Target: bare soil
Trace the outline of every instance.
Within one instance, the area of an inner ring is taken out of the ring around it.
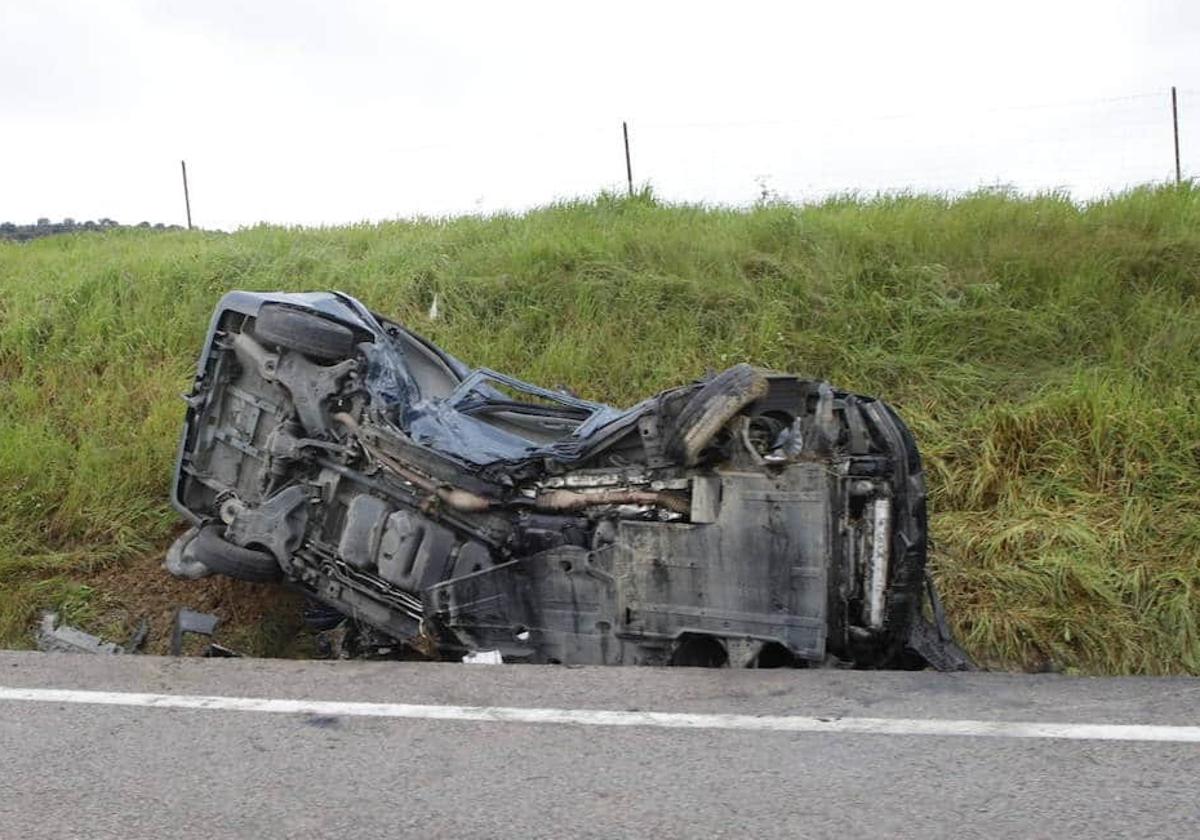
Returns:
[[[215,639],[233,649],[260,656],[300,656],[308,635],[301,624],[303,598],[300,594],[277,585],[250,583],[217,576],[192,581],[175,579],[161,567],[162,554],[145,555],[128,563],[99,570],[88,577],[87,584],[95,589],[102,605],[99,623],[107,627],[121,627],[125,635],[112,641],[125,642],[143,618],[149,621],[150,629],[144,653],[167,654],[175,614],[180,607],[215,614],[221,619]]]

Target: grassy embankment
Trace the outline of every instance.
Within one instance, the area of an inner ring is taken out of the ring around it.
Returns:
[[[289,634],[293,604],[231,582],[171,586],[156,565],[178,524],[164,502],[185,390],[212,306],[227,289],[344,289],[443,343],[465,359],[619,404],[740,360],[821,377],[892,401],[909,421],[924,449],[931,486],[934,568],[958,631],[969,650],[991,665],[1032,668],[1047,662],[1089,673],[1200,672],[1200,189],[1145,189],[1082,208],[1058,197],[1018,198],[988,193],[950,201],[933,197],[832,201],[813,207],[770,206],[744,211],[658,206],[646,198],[565,204],[521,216],[299,230],[261,227],[232,235],[122,231],[0,246],[0,644],[25,645],[36,608],[55,605],[76,621],[119,637],[138,613],[151,612],[160,631],[171,602],[220,609],[233,620],[236,643],[275,650]],[[443,316],[431,324],[425,314],[436,292]]]

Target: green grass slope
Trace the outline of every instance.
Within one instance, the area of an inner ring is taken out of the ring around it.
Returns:
[[[619,405],[740,360],[821,378],[890,400],[909,422],[921,443],[931,484],[933,568],[965,647],[989,665],[1011,667],[1059,666],[1089,673],[1200,672],[1200,188],[1139,189],[1083,208],[1057,196],[1023,198],[989,192],[953,200],[927,196],[832,200],[818,206],[771,205],[747,211],[659,205],[648,196],[561,204],[524,215],[312,229],[255,228],[234,234],[122,232],[68,236],[0,247],[0,644],[23,644],[36,607],[54,605],[86,624],[126,595],[104,589],[105,574],[162,552],[178,526],[165,501],[182,403],[212,306],[228,289],[343,289],[448,347],[464,359]],[[426,313],[436,293],[442,317],[430,323]]]

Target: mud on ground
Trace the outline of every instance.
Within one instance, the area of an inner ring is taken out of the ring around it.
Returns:
[[[161,568],[162,554],[154,553],[120,565],[107,567],[90,574],[85,582],[95,590],[100,604],[96,624],[106,628],[106,636],[121,635],[108,640],[125,643],[143,618],[149,622],[150,630],[143,653],[166,654],[168,650],[175,613],[181,607],[217,615],[221,620],[214,639],[225,646],[249,655],[301,658],[312,656],[312,634],[303,626],[301,615],[304,599],[300,594],[278,585],[250,583],[217,576],[192,581],[173,578]]]

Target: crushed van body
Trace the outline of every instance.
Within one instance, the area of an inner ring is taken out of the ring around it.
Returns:
[[[167,567],[183,578],[212,573],[297,587],[313,599],[419,656],[460,661],[474,652],[491,651],[504,662],[774,666],[844,663],[861,667],[968,667],[944,626],[930,624],[921,612],[927,590],[925,484],[916,443],[899,416],[880,400],[841,391],[825,382],[739,365],[620,410],[484,368],[475,369],[348,295],[231,292],[221,300],[211,322],[187,407],[172,489],[173,504],[193,526],[172,548]]]

